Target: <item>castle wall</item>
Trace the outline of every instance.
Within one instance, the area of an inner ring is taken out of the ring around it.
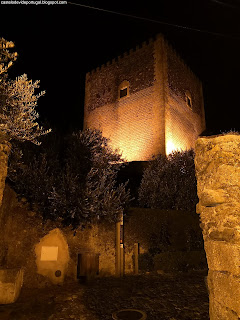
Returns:
[[[127,158],[128,161],[142,161],[149,160],[155,152],[155,146],[157,143],[157,139],[156,132],[154,132],[155,119],[153,110],[156,103],[154,97],[154,87],[150,87],[136,93],[129,97],[118,102],[118,134],[116,143],[123,152],[123,157]]]
[[[61,282],[64,274],[64,281],[77,281],[77,274],[78,254],[83,254],[87,252],[99,254],[99,268],[100,276],[115,275],[115,224],[113,223],[106,226],[93,224],[83,230],[77,229],[76,235],[71,227],[62,227],[60,220],[43,222],[40,214],[29,210],[27,202],[18,201],[16,193],[7,185],[5,186],[2,205],[0,208],[0,264],[3,269],[8,269],[21,267],[24,271],[24,286],[29,287],[43,287],[53,283]],[[42,246],[58,247],[58,253],[56,261],[41,261],[41,250]],[[62,275],[58,278],[55,273],[59,269]]]
[[[170,91],[166,105],[166,154],[168,154],[175,150],[188,150],[194,148],[196,140],[200,134],[203,130],[200,124],[200,117],[195,113],[190,110],[186,105],[185,101],[183,101],[177,96]]]
[[[203,99],[201,82],[197,78],[170,46],[166,45],[167,53],[167,84],[166,88],[167,92],[166,97],[166,153],[168,154],[174,150],[179,149],[185,150],[187,149],[194,148],[196,139],[205,130],[205,119],[203,105]],[[186,103],[187,96],[189,96],[191,100],[191,107]]]
[[[118,114],[114,103],[111,103],[95,109],[90,112],[89,112],[87,117],[85,117],[84,124],[84,128],[88,128],[97,129],[101,131],[102,131],[103,136],[108,138],[112,141],[116,141],[117,137],[118,119]],[[113,143],[112,146],[115,150],[116,146],[116,143]]]
[[[75,234],[71,227],[62,227],[60,220],[43,222],[40,214],[30,210],[27,201],[18,201],[16,194],[7,184],[4,191],[3,201],[0,211],[0,264],[3,269],[22,268],[24,272],[23,282],[25,287],[44,287],[53,283],[57,283],[77,281],[77,274],[78,254],[90,253],[99,255],[99,276],[115,276],[116,248],[116,223],[109,223],[91,224],[91,228],[78,229]],[[173,211],[155,210],[143,208],[131,208],[124,220],[124,237],[125,273],[134,273],[134,243],[140,243],[139,267],[141,267],[141,260],[145,252],[149,258],[148,252],[160,245],[164,252],[174,252],[174,257],[178,252],[188,251],[188,257],[187,261],[179,259],[178,264],[184,263],[194,265],[193,258],[197,252],[198,256],[202,255],[202,248],[197,244],[201,239],[201,230],[199,226],[198,216],[181,211]],[[166,245],[157,235],[167,231],[170,245]],[[161,260],[165,267],[170,267],[168,255]],[[164,268],[158,262],[156,270]],[[61,270],[60,278],[55,274]],[[57,252],[45,249],[55,249],[58,247]],[[52,258],[47,260],[46,256]],[[143,266],[141,270],[146,271]]]
[[[144,43],[141,48],[137,47],[135,51],[131,50],[127,53],[87,74],[86,78],[84,128],[100,129],[104,136],[110,139],[112,147],[121,151],[124,158],[128,161],[145,161],[151,159],[152,155],[169,153],[174,150],[179,149],[186,150],[194,147],[195,141],[205,128],[202,88],[201,83],[171,47],[167,44],[162,35],[158,35],[154,41],[150,40],[148,44]],[[123,81],[127,81],[129,85],[129,94],[125,97],[119,98],[119,87]],[[186,92],[191,99],[191,108],[187,103]]]
[[[148,45],[144,44],[141,48],[137,48],[134,52],[132,49],[129,53],[125,53],[116,60],[114,59],[101,67],[88,73],[86,77],[85,108],[86,116],[93,110],[102,106],[114,103],[118,100],[118,86],[125,80],[129,81],[130,85],[130,94],[133,94],[148,87],[153,85],[154,79],[154,67],[153,44],[151,41]]]
[[[153,108],[156,104],[156,99],[154,93],[154,87],[152,86],[136,93],[125,99],[123,99],[113,104],[106,105],[95,109],[89,114],[86,127],[96,128],[102,131],[103,136],[110,138],[113,149],[120,149],[122,152],[122,156],[129,161],[142,161],[149,160],[156,151],[157,145],[159,145],[159,134],[156,129],[156,122]],[[164,143],[161,147],[164,148]]]
[[[156,153],[156,149],[164,149],[164,142],[160,137],[160,132],[165,131],[159,129],[159,122],[156,115],[159,109],[159,99],[155,89],[156,83],[155,78],[155,68],[154,43],[151,42],[147,45],[145,44],[140,48],[125,55],[116,61],[88,74],[86,78],[85,111],[84,128],[95,128],[101,130],[104,136],[111,139],[111,144],[114,149],[120,149],[124,158],[129,161],[141,161],[148,160]],[[129,81],[129,96],[118,99],[118,91],[119,85],[125,80]]]
[[[154,43],[155,73],[154,97],[155,103],[153,107],[154,111],[154,128],[155,136],[158,142],[155,146],[154,154],[165,154],[166,135],[165,134],[166,119],[165,116],[166,85],[167,81],[166,64],[166,52],[164,44],[164,39],[162,35],[158,35]]]

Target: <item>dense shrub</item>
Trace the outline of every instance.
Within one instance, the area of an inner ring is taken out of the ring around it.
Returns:
[[[167,156],[159,155],[151,161],[149,162],[149,166],[145,169],[139,190],[139,200],[140,206],[151,208],[181,210],[185,210],[195,212],[195,208],[198,201],[197,192],[197,187],[195,174],[194,157],[194,151],[192,150],[180,152],[179,150]]]
[[[121,156],[110,148],[108,144],[108,140],[102,136],[100,132],[96,130],[86,130],[68,136],[61,140],[56,137],[49,139],[47,144],[40,146],[39,153],[28,145],[23,146],[15,145],[15,152],[10,156],[8,178],[19,197],[25,197],[33,208],[35,210],[42,214],[45,219],[55,219],[60,218],[64,225],[70,225],[74,228],[95,222],[99,220],[103,221],[114,222],[118,220],[120,215],[128,205],[130,198],[129,191],[126,190],[126,184],[117,184],[116,178],[118,170],[123,164]],[[25,148],[24,153],[21,148]]]

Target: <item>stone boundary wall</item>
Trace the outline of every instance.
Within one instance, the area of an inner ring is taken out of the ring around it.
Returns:
[[[63,228],[59,221],[43,223],[42,218],[36,213],[29,210],[28,205],[24,200],[18,201],[15,193],[7,184],[4,191],[3,204],[0,210],[0,229],[4,231],[0,233],[0,267],[5,268],[24,268],[24,286],[31,287],[44,287],[51,283],[60,283],[64,281],[77,281],[77,274],[78,254],[91,253],[99,255],[99,276],[114,276],[116,259],[116,224],[107,224],[93,225],[90,229],[79,230],[75,233],[71,228]],[[158,268],[163,269],[169,257],[165,255],[168,251],[172,254],[176,252],[181,253],[178,258],[191,256],[191,252],[201,260],[203,251],[198,216],[186,212],[131,208],[124,221],[125,274],[134,272],[134,243],[140,243],[140,254],[151,252],[155,255]],[[42,246],[51,251],[45,254],[53,255],[52,261],[42,261]],[[153,252],[159,244],[158,236],[163,243],[160,248],[164,254],[158,255]],[[200,244],[197,249],[196,242],[200,240]]]
[[[99,254],[99,264],[100,276],[115,275],[115,224],[107,226],[99,226],[95,225],[82,231],[78,230],[75,234],[71,228],[63,228],[58,221],[43,223],[42,219],[37,213],[30,211],[26,202],[18,201],[15,193],[7,184],[4,191],[3,202],[0,211],[1,220],[0,221],[0,251],[0,264],[1,268],[13,268],[22,267],[24,271],[24,285],[28,287],[43,287],[52,283],[51,279],[57,270],[61,269],[61,273],[64,274],[66,281],[77,281],[77,272],[78,254],[89,252]],[[60,260],[47,262],[45,264],[49,272],[43,270],[44,268],[43,263],[39,262],[39,257],[41,254],[39,246],[42,243],[47,246],[58,246],[58,250],[64,251]],[[50,238],[48,243],[46,242]]]
[[[174,252],[181,256],[181,252],[192,252],[194,256],[198,255],[202,263],[201,269],[206,267],[205,257],[201,232],[198,216],[197,214],[192,214],[188,212],[171,210],[165,211],[165,210],[141,208],[130,208],[128,215],[124,221],[124,237],[125,259],[125,272],[130,273],[134,271],[133,266],[134,243],[139,243],[139,252],[148,263],[151,259],[156,260],[156,265],[158,265],[158,269],[162,269],[167,268],[167,263],[165,258],[168,252],[172,253]],[[163,264],[164,268],[161,268],[157,260],[162,259],[164,260]],[[158,250],[160,250],[160,255],[158,254]]]
[[[209,311],[211,320],[235,320],[240,319],[240,135],[234,134],[228,134],[216,136],[199,138],[196,143],[196,153],[195,162],[199,202],[197,206],[197,211],[200,215],[201,219],[201,224],[208,266],[209,270],[208,275],[208,280],[210,307]]]

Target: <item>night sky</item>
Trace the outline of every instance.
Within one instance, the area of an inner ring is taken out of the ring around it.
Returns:
[[[87,1],[81,0],[80,4],[125,14],[121,15],[71,4],[63,5],[0,5],[0,37],[13,41],[19,56],[9,73],[10,78],[26,73],[30,79],[40,80],[40,90],[46,90],[46,95],[39,99],[38,111],[42,120],[46,120],[53,126],[64,131],[82,129],[83,119],[85,73],[95,68],[159,33],[163,34],[203,83],[203,87],[207,129],[210,133],[215,134],[233,129],[240,131],[239,111],[240,107],[240,2],[236,0],[158,0],[153,2],[113,1]],[[145,20],[136,18],[130,16],[146,18]]]

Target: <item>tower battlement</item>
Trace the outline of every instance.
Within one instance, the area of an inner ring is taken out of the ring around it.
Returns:
[[[157,34],[154,38],[150,38],[147,40],[124,52],[118,56],[104,63],[89,71],[86,75],[87,77],[96,73],[97,72],[102,71],[106,68],[110,66],[120,62],[125,58],[137,52],[141,49],[147,47],[147,46],[155,41],[160,38],[161,39],[165,42],[168,49],[174,56],[178,58],[180,62],[185,66],[183,67],[196,78],[201,85],[201,82],[199,78],[195,75],[191,69],[185,62],[183,58],[179,55],[174,47],[168,42],[167,42],[162,34]]]
[[[135,48],[132,48],[127,51],[124,52],[115,58],[112,59],[93,69],[87,73],[87,76],[91,75],[99,71],[100,70],[102,70],[111,65],[119,62],[123,59],[131,55],[141,49],[145,47],[149,44],[154,42],[154,40],[155,39],[151,38],[147,41],[145,41],[140,44],[135,46]]]

